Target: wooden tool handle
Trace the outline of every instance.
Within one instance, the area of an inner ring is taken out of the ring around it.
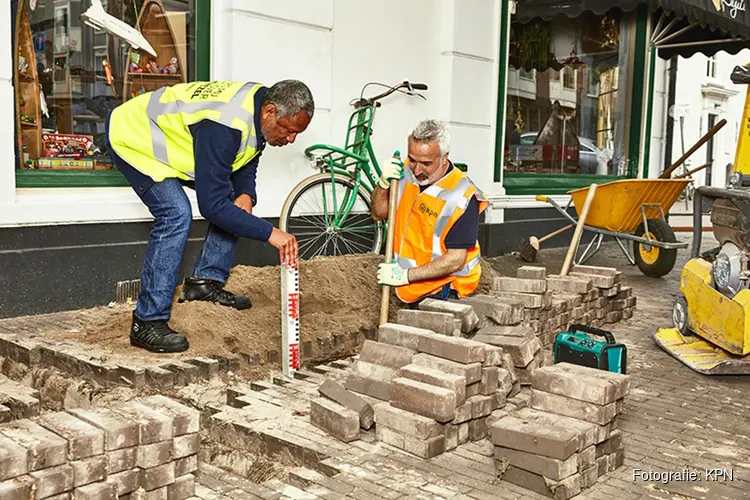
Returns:
[[[570,224],[538,239],[538,242],[541,243],[568,230],[574,227],[574,224]]]
[[[679,175],[675,177],[675,179],[679,179],[687,177],[708,167],[712,165],[713,161],[710,161],[696,168]]]
[[[671,174],[698,149],[721,129],[726,123],[726,119],[722,119],[713,127],[679,159],[665,171],[660,174],[658,178],[670,178]]]
[[[596,184],[591,184],[577,223],[576,228],[567,253],[560,275],[563,276],[567,275],[582,233],[586,218],[590,207],[593,201],[597,186]]]
[[[390,263],[393,258],[393,249],[394,227],[393,221],[397,206],[398,192],[398,180],[394,179],[390,181],[388,214],[387,225],[387,234],[385,254],[385,262]],[[385,285],[382,289],[381,306],[379,326],[388,322],[388,316],[390,296],[390,286]]]

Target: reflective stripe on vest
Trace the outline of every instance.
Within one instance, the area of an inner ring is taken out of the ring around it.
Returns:
[[[244,151],[248,146],[255,148],[257,144],[257,139],[253,132],[254,115],[241,106],[253,88],[257,83],[250,82],[243,85],[231,99],[226,103],[211,101],[185,103],[181,101],[171,101],[164,103],[160,102],[161,96],[165,93],[166,87],[162,87],[152,93],[149,99],[146,110],[149,121],[154,158],[162,163],[171,166],[168,159],[166,135],[158,124],[158,118],[163,115],[185,113],[194,113],[202,111],[220,111],[219,123],[230,127],[236,118],[248,124],[248,134],[246,139],[242,139],[238,152]],[[184,172],[189,178],[194,179],[194,172]]]

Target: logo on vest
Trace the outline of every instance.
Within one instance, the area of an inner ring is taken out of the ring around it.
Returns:
[[[233,84],[230,82],[209,82],[200,85],[194,90],[191,96],[192,99],[208,99],[218,97],[228,88]]]
[[[433,210],[424,203],[420,203],[419,207],[418,208],[419,212],[428,216],[429,217],[437,218],[439,213]]]

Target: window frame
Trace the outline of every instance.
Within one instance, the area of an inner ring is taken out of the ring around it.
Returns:
[[[130,185],[118,170],[55,170],[17,169],[14,162],[15,182],[16,188],[80,188],[103,187],[126,187]],[[210,80],[211,27],[211,0],[195,0],[195,15],[196,57],[195,80],[200,81]]]

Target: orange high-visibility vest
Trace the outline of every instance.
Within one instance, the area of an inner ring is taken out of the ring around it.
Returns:
[[[472,196],[476,197],[479,203],[479,214],[483,212],[489,204],[483,194],[467,175],[454,166],[449,174],[422,192],[409,167],[404,168],[404,176],[398,183],[398,203],[394,221],[394,257],[401,268],[408,269],[424,265],[446,254],[445,239],[454,224],[463,214]],[[469,249],[463,267],[452,274],[443,278],[412,283],[395,288],[397,295],[403,302],[412,303],[425,296],[438,292],[446,284],[456,291],[460,297],[466,297],[475,291],[479,283],[481,275],[480,256],[480,247],[478,241],[473,248]]]

